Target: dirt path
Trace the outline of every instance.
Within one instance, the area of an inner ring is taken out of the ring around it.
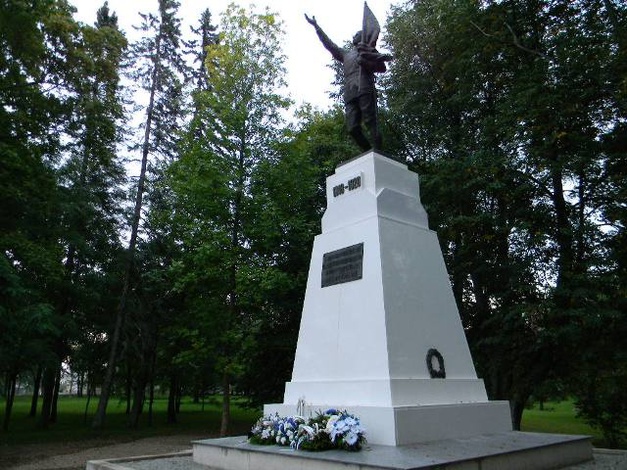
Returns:
[[[111,458],[160,454],[191,450],[191,440],[207,438],[206,436],[186,435],[174,435],[147,438],[122,443],[104,440],[95,440],[49,444],[36,444],[0,447],[0,469],[15,470],[84,470],[86,461]]]

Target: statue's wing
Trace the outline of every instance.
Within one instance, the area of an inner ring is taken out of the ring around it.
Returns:
[[[379,23],[373,13],[368,6],[366,2],[364,2],[363,22],[362,27],[362,43],[366,44],[371,47],[374,48],[376,45],[380,31],[380,27]]]

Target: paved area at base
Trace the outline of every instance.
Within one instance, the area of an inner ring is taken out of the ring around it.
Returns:
[[[206,466],[194,463],[190,451],[189,455],[184,456],[178,455],[174,457],[169,457],[157,459],[140,460],[131,462],[118,463],[118,470],[126,469],[131,470],[211,470]],[[615,451],[600,449],[595,449],[593,453],[593,460],[585,463],[567,467],[562,470],[627,470],[627,451]]]
[[[87,467],[96,470],[200,470],[210,470],[210,467],[194,463],[191,452],[189,452],[172,455],[165,455],[157,457],[141,457],[133,459],[116,459],[108,461],[100,461],[97,466]],[[600,449],[595,449],[593,455],[593,460],[580,464],[564,467],[565,470],[627,470],[627,451],[616,451]],[[366,449],[361,452],[353,455],[365,454],[370,451]],[[283,448],[282,451],[298,452]],[[349,456],[352,454],[344,453]]]

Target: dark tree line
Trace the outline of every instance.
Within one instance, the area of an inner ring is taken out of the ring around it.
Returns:
[[[558,382],[577,398],[580,411],[588,418],[597,419],[603,406],[623,407],[612,412],[619,429],[625,425],[625,397],[618,384],[625,379],[625,349],[618,340],[626,329],[622,248],[624,225],[618,207],[623,207],[625,146],[625,5],[615,1],[555,1],[453,2],[410,2],[394,11],[389,23],[389,42],[396,57],[388,84],[389,115],[402,136],[401,151],[423,177],[423,196],[434,227],[440,235],[453,286],[480,375],[485,378],[491,398],[510,399],[514,426],[519,427],[524,405],[547,384]]]
[[[182,396],[222,391],[222,434],[228,433],[231,392],[243,392],[254,405],[279,400],[291,371],[312,241],[324,209],[324,180],[341,161],[359,153],[345,135],[341,110],[300,109],[293,124],[283,119],[291,103],[284,96],[283,30],[278,15],[230,6],[216,26],[208,9],[184,42],[176,0],[157,0],[154,13],[141,14],[141,39],[130,45],[105,1],[93,26],[78,23],[66,1],[7,1],[0,8],[0,326],[0,366],[6,398],[4,426],[7,430],[17,382],[33,384],[33,414],[45,428],[55,421],[62,366],[71,368],[89,397],[99,392],[94,428],[103,428],[111,396],[126,398],[129,426],[137,426],[141,415],[151,416],[156,391],[168,392],[168,422],[176,422]],[[579,411],[616,446],[626,423],[625,273],[626,269],[625,229],[627,8],[612,0],[463,2],[424,0],[397,5],[388,20],[386,42],[395,59],[382,83],[382,122],[386,151],[417,170],[432,229],[438,233],[479,375],[485,379],[491,399],[509,399],[516,427],[529,400],[556,390],[575,397]],[[136,100],[131,84],[145,91],[139,115]],[[132,129],[130,117],[142,115],[140,129]],[[139,162],[130,172],[127,160]]]
[[[42,389],[41,424],[44,428],[56,420],[56,406],[60,382],[61,363],[67,360],[76,344],[85,344],[109,306],[104,291],[115,280],[106,274],[114,272],[116,258],[119,254],[118,238],[124,171],[116,149],[121,137],[119,124],[123,118],[119,86],[119,71],[126,40],[117,28],[117,19],[105,5],[99,10],[96,24],[88,27],[73,20],[71,7],[65,2],[14,2],[3,3],[0,11],[2,52],[0,60],[1,127],[2,229],[2,334],[0,345],[7,395],[4,428],[8,427],[16,378],[33,373],[36,389]]]

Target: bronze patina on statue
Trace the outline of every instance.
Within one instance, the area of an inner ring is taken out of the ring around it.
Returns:
[[[375,48],[380,30],[380,25],[369,8],[364,1],[364,10],[362,30],[356,33],[352,41],[352,46],[349,50],[341,48],[331,41],[318,24],[315,18],[304,15],[308,22],[314,27],[319,38],[326,49],[330,51],[334,58],[343,64],[344,78],[344,93],[346,124],[349,132],[361,149],[365,151],[371,148],[381,150],[381,138],[377,121],[377,97],[375,85],[375,73],[386,72],[386,62],[393,58],[389,55],[379,53]],[[362,122],[368,130],[372,143],[364,136],[361,126]]]

